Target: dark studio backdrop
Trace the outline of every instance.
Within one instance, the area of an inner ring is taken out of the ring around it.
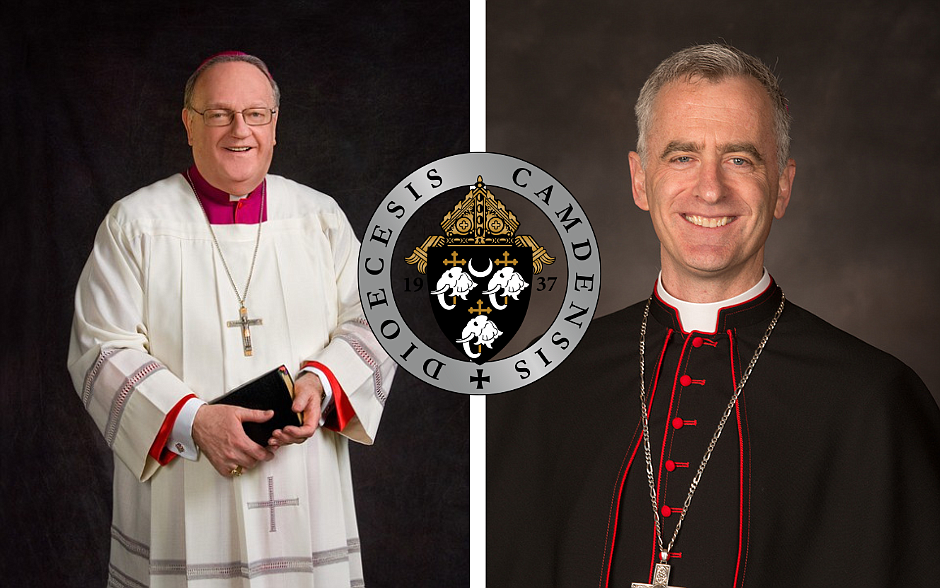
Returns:
[[[469,9],[466,3],[353,3],[327,0],[245,4],[220,2],[208,9],[179,4],[85,2],[5,5],[0,22],[0,117],[6,188],[2,197],[2,321],[0,439],[0,586],[104,587],[109,543],[112,457],[71,385],[66,364],[74,288],[98,226],[112,203],[138,188],[185,169],[192,162],[180,116],[184,82],[205,57],[222,50],[239,49],[264,58],[283,92],[272,171],[332,195],[340,204],[361,239],[374,208],[403,177],[427,162],[469,149]],[[374,447],[353,447],[353,472],[366,582],[373,587],[468,585],[469,577],[469,398],[437,391],[399,369]]]
[[[681,1],[664,3],[594,0],[576,3],[519,0],[487,5],[487,150],[513,154],[547,170],[576,196],[590,219],[599,244],[603,275],[598,317],[648,297],[659,269],[659,246],[648,215],[633,204],[627,153],[635,148],[636,130],[633,108],[643,82],[659,62],[678,49],[700,43],[724,40],[766,61],[781,78],[792,118],[792,154],[798,166],[793,193],[785,218],[775,221],[766,249],[765,265],[791,300],[833,324],[900,358],[918,372],[936,397],[940,396],[940,342],[934,333],[940,324],[940,197],[940,27],[940,5],[930,0],[801,2]]]

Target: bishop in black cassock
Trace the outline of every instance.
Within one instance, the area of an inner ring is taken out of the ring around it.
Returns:
[[[788,302],[732,413],[697,490],[671,556],[671,585],[688,587],[934,586],[940,575],[940,411],[924,384],[908,366]],[[489,588],[504,586],[558,587],[629,586],[633,582],[650,582],[656,549],[640,422],[638,345],[644,302],[594,321],[577,349],[553,374],[521,390],[487,398],[487,571]],[[781,289],[774,283],[754,299],[720,311],[715,332],[683,332],[676,309],[653,296],[646,335],[646,388],[649,392],[652,460],[665,543],[671,536],[693,476],[724,409],[780,303]]]
[[[843,332],[787,300],[771,333],[784,294],[763,269],[763,249],[774,218],[782,218],[789,202],[796,166],[788,157],[789,123],[786,100],[773,73],[759,60],[727,45],[704,45],[679,51],[656,68],[641,90],[636,109],[639,130],[638,149],[630,158],[634,202],[649,213],[661,245],[662,271],[649,305],[643,357],[646,410],[640,407],[640,345],[646,301],[592,322],[580,344],[556,370],[525,388],[487,400],[487,587],[624,587],[651,583],[661,558],[672,568],[668,585],[688,588],[940,586],[940,410],[919,378],[898,360]],[[709,443],[729,406],[728,417],[690,503],[687,498]],[[768,331],[770,336],[735,403],[730,402]],[[643,415],[648,413],[649,459],[644,448]],[[654,511],[661,524],[662,549],[655,531]],[[674,545],[670,541],[684,513],[685,517]],[[702,320],[701,309],[714,311]]]

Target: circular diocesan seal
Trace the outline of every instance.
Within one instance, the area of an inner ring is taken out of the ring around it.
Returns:
[[[582,339],[596,310],[600,288],[600,261],[595,237],[587,217],[571,193],[548,173],[525,161],[506,155],[490,153],[464,153],[440,159],[416,170],[393,188],[376,210],[367,229],[359,255],[359,291],[365,315],[380,344],[401,367],[419,379],[443,389],[464,394],[488,394],[508,391],[530,384],[558,366]],[[550,306],[550,312],[531,312],[532,306]]]

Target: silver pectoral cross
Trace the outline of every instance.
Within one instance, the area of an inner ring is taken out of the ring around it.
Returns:
[[[242,329],[242,343],[245,356],[252,356],[253,352],[252,348],[250,326],[262,325],[262,319],[249,319],[246,307],[242,305],[239,310],[240,316],[238,320],[231,321],[227,321],[226,325],[230,328],[239,327]]]
[[[630,588],[678,588],[680,587],[668,586],[671,565],[663,563],[655,564],[652,584],[640,583],[632,583]]]

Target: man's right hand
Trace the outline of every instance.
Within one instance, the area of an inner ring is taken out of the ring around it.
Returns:
[[[236,468],[251,469],[261,461],[268,461],[274,457],[274,449],[259,446],[244,433],[242,422],[264,422],[273,417],[273,411],[254,410],[235,406],[206,404],[199,408],[194,418],[192,434],[194,441],[220,475],[230,477]]]

